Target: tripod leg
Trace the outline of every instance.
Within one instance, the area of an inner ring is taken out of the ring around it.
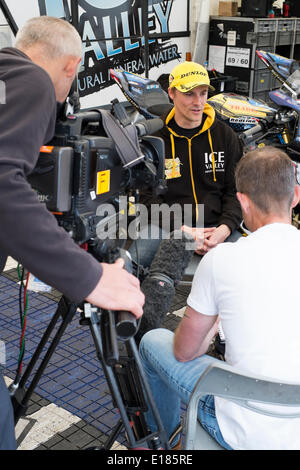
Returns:
[[[103,354],[103,345],[100,327],[101,317],[98,312],[92,311],[89,316],[89,323],[96,349],[98,357],[102,365],[111,393],[120,414],[130,448],[135,448],[139,447],[147,442],[154,448],[160,448],[169,449],[168,438],[155,405],[139,356],[135,342],[133,338],[127,340],[126,345],[128,352],[128,366],[125,370],[125,378],[129,385],[127,392],[125,392],[126,386],[120,386],[120,371],[117,370],[122,368],[122,361],[117,362],[114,366],[109,365],[105,362]],[[148,402],[156,419],[158,431],[153,433],[147,429],[143,413],[145,409],[140,403],[145,401],[141,397],[137,397],[136,393],[144,395],[144,391]],[[113,437],[109,438],[106,445],[112,445],[113,441],[122,428],[121,423],[113,430]],[[136,389],[140,391],[133,394],[135,387],[140,380],[140,384]],[[135,368],[132,368],[132,362],[135,362]],[[133,396],[128,398],[128,394]],[[134,378],[132,374],[136,375]]]
[[[117,386],[113,371],[111,367],[106,365],[103,359],[103,355],[102,340],[99,326],[100,320],[99,316],[96,312],[92,312],[90,319],[90,328],[95,345],[98,357],[103,367],[106,377],[109,386],[111,390],[114,390],[114,397],[119,408],[120,415],[125,427],[127,434],[128,439],[130,443],[135,443],[135,438],[132,430],[130,426],[126,412],[124,408],[121,394]]]
[[[28,402],[35,388],[51,358],[62,336],[77,310],[77,304],[73,304],[63,297],[62,297],[59,303],[55,314],[43,336],[22,377],[19,384],[15,384],[10,388],[11,398],[14,410],[15,424],[26,411]],[[25,391],[25,384],[29,377],[38,359],[54,328],[60,317],[62,317],[62,322],[53,339],[26,392]]]
[[[139,354],[136,344],[135,340],[132,336],[127,342],[126,346],[127,346],[128,353],[134,357],[140,376],[140,380],[142,384],[145,395],[149,405],[151,408],[158,428],[158,432],[160,436],[160,441],[161,441],[159,445],[162,445],[164,449],[169,449],[168,438],[167,434],[165,430],[153,398],[152,392],[149,385]]]

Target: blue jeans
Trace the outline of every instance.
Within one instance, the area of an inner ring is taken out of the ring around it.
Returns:
[[[14,424],[14,420],[13,409],[10,397],[2,375],[0,374],[0,450],[16,450],[17,446],[15,437]]]
[[[153,260],[163,238],[169,238],[169,233],[161,229],[160,227],[152,225],[148,225],[141,230],[140,237],[132,243],[128,251],[129,251],[133,260],[144,267],[150,267]]]
[[[140,237],[132,243],[128,251],[129,251],[133,260],[139,264],[145,267],[150,267],[152,262],[161,242],[165,238],[169,238],[169,233],[162,229],[157,226],[152,225],[148,225],[141,230]],[[234,230],[232,234],[224,241],[227,242],[235,242],[243,235],[236,230]],[[196,255],[200,262],[202,256]]]
[[[180,362],[176,360],[173,351],[173,343],[174,333],[166,329],[156,329],[148,332],[143,336],[140,346],[140,352],[142,360],[154,398],[157,407],[167,434],[170,437],[180,423],[180,412],[181,402],[187,404],[196,381],[209,364],[219,360],[208,355],[204,355],[188,362]],[[226,449],[231,450],[231,448],[224,440],[218,425],[215,413],[214,398],[211,394],[200,399],[198,411],[198,418],[204,428],[220,445]],[[146,416],[147,423],[152,432],[156,430],[155,422],[152,413],[148,412]]]

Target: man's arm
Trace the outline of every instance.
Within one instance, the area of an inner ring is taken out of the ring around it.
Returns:
[[[175,333],[174,344],[174,353],[177,360],[183,362],[189,361],[206,353],[211,341],[218,332],[218,315],[210,316],[201,314],[189,306],[187,306],[185,313]]]
[[[53,135],[56,111],[56,104],[53,86],[46,72],[25,58],[23,69],[21,66],[5,71],[6,79],[7,102],[0,117],[0,213],[1,217],[0,238],[0,259],[2,253],[3,263],[7,255],[11,255],[38,278],[60,291],[71,301],[79,303],[85,299],[100,307],[119,310],[129,310],[138,317],[141,316],[144,297],[140,290],[139,281],[123,269],[121,259],[113,265],[100,264],[94,257],[80,248],[63,228],[58,226],[57,220],[38,199],[37,195],[27,181],[27,177],[32,171],[36,163],[41,145],[46,143]],[[0,76],[5,66],[0,62]]]

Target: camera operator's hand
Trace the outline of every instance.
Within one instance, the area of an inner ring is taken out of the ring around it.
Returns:
[[[105,309],[114,310],[123,310],[131,312],[138,318],[142,316],[143,312],[143,307],[145,299],[144,295],[140,289],[140,283],[138,279],[124,269],[124,260],[120,258],[113,264],[102,263],[103,273],[96,287],[95,288],[86,299],[89,303]]]

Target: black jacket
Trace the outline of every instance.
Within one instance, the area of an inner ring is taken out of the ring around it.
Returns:
[[[178,202],[182,207],[185,203],[193,206],[193,225],[196,225],[197,219],[196,203],[204,205],[204,227],[226,224],[232,231],[238,227],[242,219],[240,207],[235,192],[234,173],[235,167],[242,154],[242,147],[236,135],[229,126],[215,118],[215,112],[210,105],[206,104],[204,111],[202,125],[197,131],[179,128],[173,118],[174,114],[174,107],[165,118],[165,126],[156,135],[163,138],[165,145],[166,171],[167,183],[168,188],[166,194],[162,196],[162,201],[170,205]]]
[[[75,244],[65,230],[59,227],[55,218],[39,200],[26,179],[35,166],[39,155],[40,147],[53,137],[56,118],[56,102],[55,91],[51,80],[47,72],[35,64],[22,52],[14,48],[5,48],[0,51],[0,80],[5,83],[6,95],[5,104],[1,104],[0,123],[0,262],[4,255],[10,255],[41,280],[62,292],[71,300],[77,302],[83,301],[94,288],[101,277],[102,271],[101,264]]]

